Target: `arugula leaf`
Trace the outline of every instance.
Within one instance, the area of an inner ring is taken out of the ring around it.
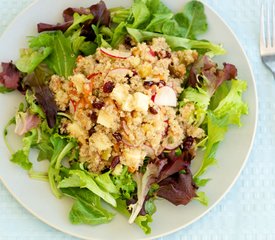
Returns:
[[[123,41],[126,34],[127,33],[126,28],[126,24],[125,22],[121,22],[115,29],[113,34],[111,42],[111,46],[114,48],[116,47]]]
[[[76,60],[76,56],[73,51],[72,48],[70,39],[65,37],[65,36],[61,31],[57,31],[56,33],[55,31],[53,46],[52,44],[53,51],[45,61],[50,68],[57,74],[61,76],[67,77],[71,75],[72,75]]]
[[[151,38],[161,37],[165,38],[167,43],[173,50],[184,49],[200,49],[205,51],[209,56],[220,55],[225,54],[225,50],[219,45],[217,45],[207,41],[191,40],[190,39],[173,36],[166,35],[158,33],[149,32],[127,27],[127,31],[137,42],[141,42],[145,41],[153,39]]]
[[[105,40],[103,35],[100,31],[100,30],[96,25],[92,25],[92,27],[94,31],[95,35],[96,33],[95,43],[96,43],[98,47],[111,48],[110,44]]]
[[[73,35],[71,35],[72,49],[75,54],[78,55],[82,53],[86,56],[91,55],[91,54],[95,53],[97,46],[94,42],[89,41],[85,41],[86,39],[86,37],[79,35],[81,34],[81,30],[79,29],[80,30],[75,31]]]
[[[100,201],[100,197],[95,194],[87,189],[73,188],[63,188],[62,191],[64,194],[73,198],[76,200],[72,207],[70,211],[69,216],[70,221],[74,224],[82,224],[80,223],[96,225],[97,224],[102,224],[111,221],[114,216],[114,214],[108,211],[102,207]]]
[[[140,26],[148,21],[150,17],[150,12],[147,7],[145,3],[142,1],[135,1],[132,5],[131,10],[131,14],[133,19],[133,23],[129,25],[133,28],[139,28]]]
[[[70,176],[68,178],[64,178],[60,183],[59,181],[58,187],[61,188],[75,187],[86,188],[93,192],[95,194],[102,198],[105,201],[111,205],[115,207],[116,205],[116,201],[114,197],[108,192],[104,190],[97,184],[92,175],[83,171],[84,170],[70,170],[69,173]]]
[[[143,2],[145,2],[147,7],[151,13],[152,15],[157,14],[161,14],[172,13],[172,11],[164,4],[159,0],[146,0]]]

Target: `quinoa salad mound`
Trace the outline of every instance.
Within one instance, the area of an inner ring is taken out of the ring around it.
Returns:
[[[117,171],[122,168],[121,164],[127,166],[132,173],[142,166],[146,156],[154,158],[161,154],[164,149],[175,149],[189,136],[197,140],[204,136],[204,131],[190,122],[188,114],[192,108],[192,104],[187,105],[179,111],[176,107],[177,103],[176,99],[182,91],[182,78],[186,73],[186,68],[197,59],[198,54],[195,50],[171,51],[164,38],[155,38],[149,43],[139,43],[129,49],[123,45],[116,51],[98,48],[95,54],[87,57],[78,57],[74,74],[67,79],[55,75],[51,77],[50,88],[54,94],[55,100],[59,109],[66,112],[71,118],[62,118],[60,131],[76,138],[80,146],[80,161],[86,163],[90,171],[99,172],[112,165]],[[193,147],[195,148],[195,141]]]

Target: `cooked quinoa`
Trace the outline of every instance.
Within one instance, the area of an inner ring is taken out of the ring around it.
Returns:
[[[188,135],[198,139],[204,136],[203,130],[192,125],[189,120],[189,116],[195,107],[190,103],[185,105],[180,111],[174,106],[156,104],[154,98],[164,86],[172,88],[177,97],[182,91],[182,83],[188,65],[193,63],[198,58],[198,52],[191,50],[186,50],[172,52],[164,38],[155,38],[149,43],[139,43],[130,49],[121,46],[119,50],[111,50],[114,54],[107,54],[100,47],[94,55],[78,58],[74,74],[67,79],[56,75],[52,76],[50,83],[50,88],[53,92],[57,105],[61,111],[65,111],[71,118],[62,118],[60,131],[74,137],[79,141],[80,153],[80,161],[86,163],[90,171],[98,172],[110,166],[113,159],[119,157],[119,163],[118,168],[122,165],[128,166],[129,170],[134,172],[142,165],[145,157],[155,158],[167,148],[172,149],[178,147]]]

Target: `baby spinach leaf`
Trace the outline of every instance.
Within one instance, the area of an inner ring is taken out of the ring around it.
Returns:
[[[194,0],[196,1],[191,1],[185,4],[183,11],[175,15],[175,18],[179,25],[181,27],[186,30],[181,34],[181,36],[186,38],[195,39],[197,35],[201,34],[206,32],[208,26],[206,16],[204,12],[204,6],[201,2]]]

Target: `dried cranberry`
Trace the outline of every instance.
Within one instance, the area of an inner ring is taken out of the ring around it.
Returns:
[[[113,137],[118,141],[116,142],[121,142],[122,140],[122,136],[119,132],[115,132],[114,134],[113,132]]]
[[[190,150],[191,146],[192,147],[194,140],[194,138],[190,136],[189,136],[184,140],[183,145],[183,150],[186,151]]]
[[[116,165],[120,163],[120,157],[118,156],[116,156],[112,159],[111,166],[110,166],[113,170],[116,166]]]
[[[166,58],[171,58],[171,53],[168,51],[166,51]]]
[[[164,87],[166,84],[164,80],[160,80],[159,83],[160,85],[161,83]]]
[[[152,85],[156,84],[152,81],[144,81],[143,86],[147,89],[149,89]]]
[[[89,131],[88,134],[89,132],[89,136],[90,136],[97,131],[95,129],[93,126]]]
[[[155,115],[159,113],[158,112],[155,108],[151,107],[149,107],[150,114],[151,113]]]
[[[103,92],[106,93],[111,93],[113,90],[115,86],[115,84],[113,82],[109,81],[107,82],[103,85]]]
[[[90,114],[90,119],[94,122],[98,121],[97,120],[97,114],[94,112]]]
[[[92,105],[93,107],[99,110],[105,105],[105,103],[101,101],[96,101],[98,102],[93,102]]]

